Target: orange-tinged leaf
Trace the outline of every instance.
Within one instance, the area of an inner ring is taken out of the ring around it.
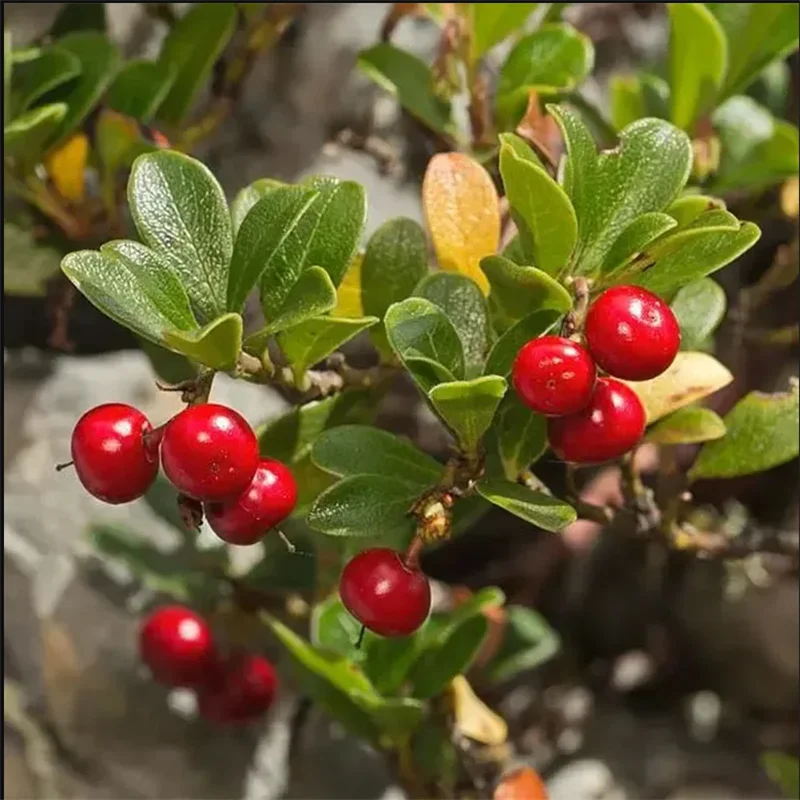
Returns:
[[[536,771],[529,767],[522,767],[507,775],[500,780],[493,794],[493,800],[548,800],[546,786]]]
[[[50,152],[44,159],[45,168],[54,186],[61,196],[72,203],[79,203],[84,199],[85,185],[85,170],[89,149],[89,139],[84,133],[76,133]]]
[[[331,316],[341,318],[357,318],[365,316],[363,308],[361,289],[361,267],[363,260],[363,253],[358,253],[353,258],[337,290],[337,304],[331,312]]]
[[[497,253],[500,234],[500,212],[498,195],[489,173],[473,159],[461,153],[436,154],[429,163],[423,183],[422,198],[427,223],[440,267],[444,270],[464,274],[476,282],[484,293],[488,295],[489,285],[479,266],[481,258]]]

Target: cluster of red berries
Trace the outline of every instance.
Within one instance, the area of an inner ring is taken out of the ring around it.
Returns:
[[[140,655],[156,680],[168,686],[190,688],[196,692],[199,714],[209,721],[220,724],[244,724],[259,718],[271,705],[276,691],[277,677],[272,664],[264,657],[244,652],[222,655],[218,650],[208,621],[188,608],[177,605],[163,607],[153,612],[143,621],[139,636]]]
[[[181,494],[203,504],[203,511],[212,529],[224,541],[238,545],[252,545],[293,512],[297,499],[297,487],[291,471],[281,462],[260,458],[257,437],[242,416],[226,406],[210,403],[189,406],[158,429],[153,429],[145,415],[129,405],[114,403],[95,407],[84,414],[75,426],[71,442],[72,462],[81,483],[96,498],[112,504],[126,503],[141,497],[151,486],[158,472],[159,456],[166,476]]]
[[[548,416],[548,439],[551,449],[564,461],[575,463],[597,463],[617,458],[632,449],[642,437],[646,423],[646,413],[636,393],[616,378],[632,381],[648,380],[661,374],[671,365],[680,347],[680,328],[674,313],[658,296],[636,286],[619,286],[604,291],[589,309],[584,325],[585,347],[573,340],[557,336],[547,336],[532,340],[522,347],[513,366],[512,378],[515,389],[524,403],[535,412]],[[598,378],[597,367],[608,374]]]

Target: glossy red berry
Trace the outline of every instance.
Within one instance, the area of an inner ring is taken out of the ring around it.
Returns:
[[[206,503],[204,509],[206,518],[217,535],[226,542],[237,545],[249,545],[254,543],[291,514],[297,502],[297,486],[290,469],[281,462],[266,459],[260,461],[250,485],[237,499],[224,503]]]
[[[418,570],[409,568],[403,561],[400,553],[389,548],[373,548],[356,555],[345,567],[340,578],[339,591],[342,602],[351,614],[368,629],[380,635],[388,637],[407,636],[420,627],[429,614],[431,602],[430,585],[427,578]]]
[[[588,348],[598,365],[612,376],[628,380],[641,381],[653,378],[664,372],[674,360],[680,345],[680,327],[674,314],[667,304],[655,294],[636,286],[617,286],[602,293],[589,309],[585,323],[585,334]]]
[[[98,406],[86,412],[79,420],[74,428],[71,440],[71,452],[74,468],[81,483],[88,492],[97,498],[111,504],[117,504],[129,502],[142,496],[154,481],[158,471],[158,449],[145,440],[145,434],[151,431],[151,424],[140,411],[128,405],[113,403]]]
[[[265,657],[237,652],[220,662],[216,676],[198,690],[198,705],[201,716],[210,721],[223,724],[245,723],[256,719],[268,710],[275,696],[277,685],[277,676],[271,663]]]
[[[599,378],[591,402],[581,411],[573,415],[548,419],[548,439],[551,447],[558,457],[564,461],[574,463],[597,463],[617,458],[632,449],[640,440],[644,432],[646,421],[645,411],[637,395],[626,385],[612,378]]]
[[[250,485],[259,462],[258,444],[255,434],[242,416],[232,409],[218,404],[208,403],[188,407],[173,418],[166,426],[161,447],[161,460],[166,475],[178,490],[191,498],[205,502],[223,502],[237,498]]]
[[[215,673],[217,654],[211,631],[207,621],[191,610],[179,605],[161,607],[149,615],[144,621],[140,629],[139,644],[141,657],[158,681],[170,686],[196,686],[205,682]]]
[[[512,376],[513,384],[522,401],[535,412],[550,416],[560,416],[574,413],[585,407],[591,398],[596,378],[595,363],[586,349],[571,340],[557,336],[546,336],[530,341],[521,348],[513,365]]]

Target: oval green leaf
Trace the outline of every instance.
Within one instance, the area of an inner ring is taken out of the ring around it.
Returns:
[[[726,429],[724,421],[714,412],[708,408],[690,406],[678,410],[659,421],[647,432],[646,441],[664,445],[693,444],[718,439],[725,435]]]
[[[702,278],[684,286],[677,292],[670,305],[679,323],[681,331],[681,348],[685,350],[697,349],[712,335],[724,318],[727,304],[725,292],[720,285],[710,278]]]
[[[577,518],[575,510],[567,503],[540,491],[535,491],[516,483],[496,478],[488,478],[478,482],[476,489],[485,499],[497,506],[545,530],[556,532],[561,530]]]

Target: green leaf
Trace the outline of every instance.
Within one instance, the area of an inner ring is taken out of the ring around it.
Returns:
[[[44,148],[45,142],[51,139],[54,131],[58,128],[68,111],[67,105],[61,103],[55,103],[32,109],[13,120],[4,128],[4,155],[20,162],[26,171],[34,166],[38,161]]]
[[[366,659],[366,633],[360,649],[358,645],[362,626],[347,610],[337,594],[331,594],[324,600],[313,607],[310,624],[310,640],[314,647],[331,654],[344,657],[356,664],[360,664]]]
[[[543,529],[556,532],[561,530],[577,518],[575,510],[565,502],[539,491],[535,491],[506,480],[489,478],[480,481],[476,488],[481,495],[490,502],[523,519]]]
[[[501,117],[511,122],[518,120],[526,105],[529,91],[533,89],[540,94],[550,94],[571,89],[589,75],[594,63],[594,49],[590,39],[566,23],[552,23],[543,25],[535,32],[521,38],[511,50],[500,71],[497,92],[497,109]]]
[[[704,213],[710,211],[726,210],[725,202],[721,199],[706,195],[692,193],[680,196],[666,209],[666,213],[672,217],[678,224],[678,230],[684,230]]]
[[[647,432],[646,440],[657,444],[670,445],[698,443],[718,439],[725,435],[726,429],[724,421],[714,412],[706,408],[694,406],[687,406],[676,411],[659,421]]]
[[[727,41],[723,30],[709,9],[703,3],[668,3],[671,24],[670,49],[671,122],[688,132],[695,121],[712,107],[722,87],[728,63]]]
[[[427,274],[428,262],[428,249],[424,231],[416,221],[405,218],[396,218],[388,221],[376,230],[369,239],[361,266],[361,296],[364,312],[382,319],[390,306],[409,297],[418,283]],[[370,333],[374,342],[384,356],[391,354],[383,324]]]
[[[77,59],[80,64],[80,71],[76,80],[69,84],[62,84],[47,94],[47,102],[62,101],[67,104],[67,112],[62,119],[50,142],[51,147],[67,138],[81,123],[94,108],[115,76],[120,65],[121,57],[117,47],[103,34],[90,31],[84,31],[69,34],[58,41],[57,46]]]
[[[95,149],[102,168],[103,176],[103,188],[109,201],[117,202],[114,198],[116,190],[116,172],[124,167],[129,167],[139,155],[155,151],[159,148],[146,141],[139,125],[135,120],[110,109],[103,109],[97,115],[95,127]]]
[[[547,451],[546,418],[534,413],[521,402],[515,393],[509,393],[501,406],[494,423],[498,449],[505,476],[509,481],[514,481]]]
[[[172,264],[180,277],[198,320],[203,325],[226,312],[226,290],[233,246],[231,224],[225,196],[219,184],[206,166],[191,157],[172,151],[160,151],[139,156],[133,164],[128,185],[128,201],[137,230],[142,240],[158,254]]]
[[[800,445],[797,383],[795,381],[790,391],[785,393],[768,394],[752,392],[744,397],[726,416],[724,421],[727,431],[725,437],[704,446],[688,474],[691,481],[706,478],[729,478],[763,471],[796,458]]]
[[[58,38],[66,34],[76,31],[96,31],[104,34],[106,30],[106,14],[105,3],[85,2],[70,2],[63,5],[50,28],[49,32],[50,38]]]
[[[54,45],[39,51],[35,57],[15,64],[11,86],[11,97],[6,99],[10,104],[12,116],[17,116],[28,109],[35,101],[56,87],[78,75],[81,69],[80,60],[71,52]]]
[[[415,766],[423,779],[441,788],[444,797],[456,797],[455,787],[458,779],[460,766],[460,757],[451,733],[444,723],[432,722],[420,728],[412,740],[412,752]]]
[[[313,446],[312,459],[320,468],[340,477],[348,477],[360,475],[370,475],[394,479],[409,484],[413,489],[422,490],[434,484],[441,478],[443,467],[434,459],[420,451],[410,443],[384,430],[364,425],[343,425],[322,433]]]
[[[609,87],[612,124],[617,131],[621,130],[638,119],[649,116],[641,83],[636,75],[612,75],[609,80]]]
[[[302,184],[302,188],[315,191],[316,195],[293,225],[291,232],[280,241],[261,277],[261,305],[267,320],[273,319],[284,304],[288,295],[303,271],[313,266],[321,267],[328,273],[334,286],[339,285],[359,245],[366,219],[366,199],[363,187],[356,183],[332,178],[314,177]],[[258,203],[268,209],[271,200],[279,192],[290,191],[280,189],[269,194]],[[247,224],[246,219],[242,224],[239,237]]]
[[[535,311],[522,319],[507,330],[496,343],[489,355],[486,365],[486,373],[507,376],[511,371],[513,363],[521,347],[529,341],[552,332],[559,322],[562,316],[560,311],[553,309],[546,309]]]
[[[725,314],[727,302],[724,290],[716,282],[709,278],[702,278],[685,285],[677,292],[670,305],[679,323],[681,331],[681,349],[695,350],[711,336],[723,319]]]
[[[796,49],[798,41],[798,29],[800,22],[797,3],[709,3],[709,7],[724,30],[728,43],[729,51],[732,55],[726,76],[723,95],[727,97],[744,90],[769,63],[784,57]]]
[[[507,386],[506,380],[500,376],[490,375],[469,380],[443,383],[430,390],[429,399],[438,413],[455,434],[463,448],[469,452],[475,452],[481,439],[490,426],[497,408],[505,393]]]
[[[537,167],[544,168],[542,161],[533,149],[522,137],[512,133],[506,132],[498,134],[501,150],[504,146],[509,149],[520,159],[524,161],[530,161]]]
[[[455,328],[461,341],[465,360],[466,376],[478,375],[482,372],[492,333],[490,325],[486,298],[475,282],[462,274],[438,272],[423,278],[414,291],[414,295],[429,300],[442,310]]]
[[[315,529],[332,536],[348,536],[377,537],[398,542],[408,540],[414,530],[414,522],[407,514],[419,491],[419,487],[395,479],[377,475],[356,475],[342,480],[319,495],[307,514],[308,524]]]
[[[417,699],[404,697],[398,698],[370,698],[366,701],[361,699],[369,709],[376,723],[384,734],[397,742],[402,743],[406,741],[409,735],[413,733],[425,717],[425,705]]]
[[[798,156],[798,129],[791,123],[773,118],[770,112],[748,97],[736,96],[731,98],[716,110],[712,118],[713,125],[720,138],[722,151],[718,170],[714,178],[714,189],[723,192],[745,189],[751,191],[760,190],[798,174],[800,163]]]
[[[236,21],[236,6],[229,3],[200,3],[193,6],[172,28],[165,41],[158,61],[175,75],[174,82],[158,110],[158,118],[163,122],[176,126],[181,122],[191,109],[196,94],[208,78],[215,63],[223,51],[234,32]]]
[[[415,697],[425,699],[432,698],[442,693],[454,677],[467,671],[477,655],[488,632],[489,622],[483,615],[474,615],[469,617],[453,629],[434,647],[427,648],[412,668],[409,676],[412,684],[412,693]]]
[[[3,264],[4,279],[3,284],[3,293],[12,296],[42,297],[46,295],[47,283],[53,276],[58,274],[60,266],[60,255],[56,250],[45,245],[37,245],[30,232],[12,223],[4,221]]]
[[[538,311],[550,309],[565,314],[572,306],[572,300],[566,289],[556,280],[544,272],[534,267],[518,265],[501,256],[489,256],[481,260],[481,268],[488,279],[491,287],[490,302],[499,312],[506,327]]]
[[[474,63],[495,46],[511,35],[522,29],[526,21],[539,4],[535,3],[470,3],[468,8],[471,19],[470,62]]]
[[[351,318],[338,318],[319,316],[307,320],[279,334],[277,340],[293,371],[296,381],[300,382],[309,368],[326,358],[339,347],[349,341],[362,331],[380,322],[377,317]]]
[[[437,384],[463,378],[465,373],[463,349],[457,331],[441,309],[429,301],[421,298],[410,298],[390,306],[385,315],[385,324],[390,345],[423,390],[427,392]]]
[[[567,265],[577,237],[577,222],[574,209],[564,190],[552,179],[544,169],[533,161],[521,158],[513,148],[504,141],[500,151],[500,168],[506,195],[519,231],[520,242],[524,252],[532,258],[532,263],[548,275],[556,276],[562,272]]]
[[[382,43],[360,52],[357,62],[359,69],[382,88],[395,96],[402,107],[432,130],[448,135],[453,134],[453,125],[449,103],[442,100],[433,93],[433,76],[429,67],[415,56],[387,43]]]
[[[686,134],[663,120],[646,118],[636,121],[620,132],[618,148],[598,154],[590,134],[579,116],[565,106],[547,107],[561,127],[567,145],[568,161],[565,185],[578,219],[578,242],[573,254],[573,270],[579,273],[590,274],[598,270],[621,233],[638,217],[646,213],[662,211],[674,200],[688,179],[692,160],[691,144]]]
[[[493,682],[507,681],[525,671],[534,669],[552,658],[560,649],[560,638],[543,617],[533,610],[519,606],[512,605],[507,607],[503,642],[499,650],[485,670],[488,679]]]
[[[235,366],[242,348],[243,320],[239,314],[232,312],[220,316],[198,329],[190,331],[165,331],[163,337],[166,344],[195,361],[217,370],[231,370]]]
[[[144,60],[133,60],[126,63],[110,86],[106,98],[106,103],[109,108],[145,123],[150,121],[162,103],[173,84],[176,74],[171,65],[160,62],[152,62]]]
[[[676,220],[668,214],[661,212],[649,212],[635,219],[619,236],[609,250],[601,268],[601,274],[607,275],[623,268],[644,251],[647,246],[664,234],[677,226]]]
[[[421,630],[411,636],[391,638],[374,635],[369,632],[365,634],[366,659],[363,664],[363,668],[378,691],[385,695],[396,694],[405,683],[409,669],[418,657],[421,650]]]
[[[771,780],[778,785],[786,798],[794,798],[800,796],[800,765],[797,757],[775,751],[762,754],[760,761]]]
[[[274,179],[264,178],[256,181],[239,191],[231,204],[231,214],[234,237],[236,237],[241,224],[249,212],[256,204],[261,199],[273,190],[285,186],[282,182]]]

